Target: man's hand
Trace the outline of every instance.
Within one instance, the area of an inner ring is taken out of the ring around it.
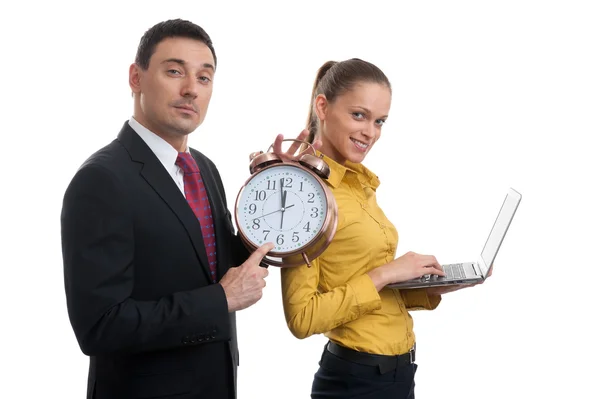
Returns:
[[[256,249],[242,265],[229,269],[219,282],[223,287],[227,300],[229,313],[244,309],[256,303],[262,296],[262,291],[266,284],[264,278],[268,276],[268,269],[259,265],[266,254],[274,247],[274,243],[267,243]]]
[[[296,156],[294,155],[298,150],[301,147],[302,143],[295,141],[292,143],[286,152],[283,152],[282,147],[282,143],[285,137],[280,133],[276,138],[273,145],[273,152],[278,155],[283,159],[288,161],[294,159],[298,158],[306,153],[313,154],[312,149],[308,147]],[[306,128],[297,136],[296,140],[305,142],[308,138],[309,132]],[[319,150],[323,143],[319,140],[316,140],[312,143],[311,143],[315,150]]]

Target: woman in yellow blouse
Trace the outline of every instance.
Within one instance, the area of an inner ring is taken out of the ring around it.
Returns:
[[[301,339],[316,334],[323,334],[329,338],[314,378],[311,398],[414,398],[414,361],[415,340],[412,319],[407,310],[437,308],[442,294],[457,288],[402,290],[385,288],[386,284],[407,280],[429,274],[444,275],[435,257],[410,252],[395,259],[398,240],[397,230],[377,204],[375,192],[380,183],[378,177],[360,163],[379,138],[390,108],[391,86],[385,74],[375,65],[359,59],[352,59],[341,62],[328,61],[319,70],[314,84],[308,124],[310,142],[319,141],[320,151],[332,171],[327,182],[334,195],[339,209],[338,227],[333,241],[325,252],[308,267],[281,268],[283,304],[287,324],[294,336]]]

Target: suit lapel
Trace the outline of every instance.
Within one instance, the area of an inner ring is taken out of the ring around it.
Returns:
[[[202,236],[201,227],[191,208],[172,178],[160,162],[156,156],[146,144],[126,122],[118,137],[119,140],[129,152],[133,161],[143,164],[140,174],[165,202],[182,223],[186,230],[204,271],[210,282],[211,280],[208,260]]]

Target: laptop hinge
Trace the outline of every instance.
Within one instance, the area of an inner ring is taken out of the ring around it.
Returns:
[[[486,274],[484,272],[486,265],[483,259],[484,258],[480,256],[478,261],[477,264],[477,269],[476,271],[478,275],[485,279],[486,278]]]

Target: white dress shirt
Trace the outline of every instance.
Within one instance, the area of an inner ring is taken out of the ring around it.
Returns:
[[[160,161],[179,188],[185,197],[183,174],[183,171],[175,163],[179,154],[177,150],[163,139],[143,126],[132,116],[129,120],[129,124],[131,127],[142,139],[150,148]],[[189,152],[189,147],[186,147],[186,152]]]

